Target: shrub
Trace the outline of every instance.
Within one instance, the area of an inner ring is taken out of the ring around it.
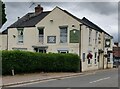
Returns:
[[[80,64],[80,60],[78,55],[74,54],[66,54],[50,53],[47,54],[43,53],[28,52],[24,51],[2,51],[2,75],[11,75],[11,70],[14,69],[15,73],[15,74],[37,72],[75,72],[79,71]]]

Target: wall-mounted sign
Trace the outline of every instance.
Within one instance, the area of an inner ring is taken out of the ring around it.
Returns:
[[[47,43],[56,43],[56,36],[47,36]]]
[[[80,31],[76,29],[74,29],[70,31],[70,43],[79,43],[80,35]]]

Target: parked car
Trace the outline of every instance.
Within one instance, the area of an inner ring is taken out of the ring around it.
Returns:
[[[120,64],[120,59],[114,59],[113,62],[113,68],[118,68]]]

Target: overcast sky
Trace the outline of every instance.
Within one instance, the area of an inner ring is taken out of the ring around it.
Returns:
[[[34,7],[38,5],[36,4],[41,4],[41,5],[44,9],[44,11],[48,11],[53,9],[57,6],[58,6],[63,9],[64,9],[81,19],[84,17],[88,18],[91,21],[100,27],[114,37],[114,41],[117,41],[118,39],[118,3],[116,2],[35,2],[34,6],[33,4],[32,6],[32,2],[5,2],[6,7],[7,21],[3,26],[1,30],[0,31],[2,31],[6,29],[6,27],[7,27],[18,19],[18,17],[22,17],[24,15],[29,12],[34,12]]]

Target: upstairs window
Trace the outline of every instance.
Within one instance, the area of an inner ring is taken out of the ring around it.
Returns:
[[[95,37],[95,44],[97,44],[98,32],[96,32]]]
[[[38,35],[40,44],[41,43],[45,42],[44,41],[44,28],[42,27],[40,28],[38,28],[39,34]]]
[[[68,35],[67,36],[68,30],[67,32],[67,27],[60,27],[60,43],[67,43],[67,39]]]
[[[92,43],[92,29],[89,29],[89,45],[93,44]]]
[[[18,28],[18,43],[23,43],[23,28]]]

